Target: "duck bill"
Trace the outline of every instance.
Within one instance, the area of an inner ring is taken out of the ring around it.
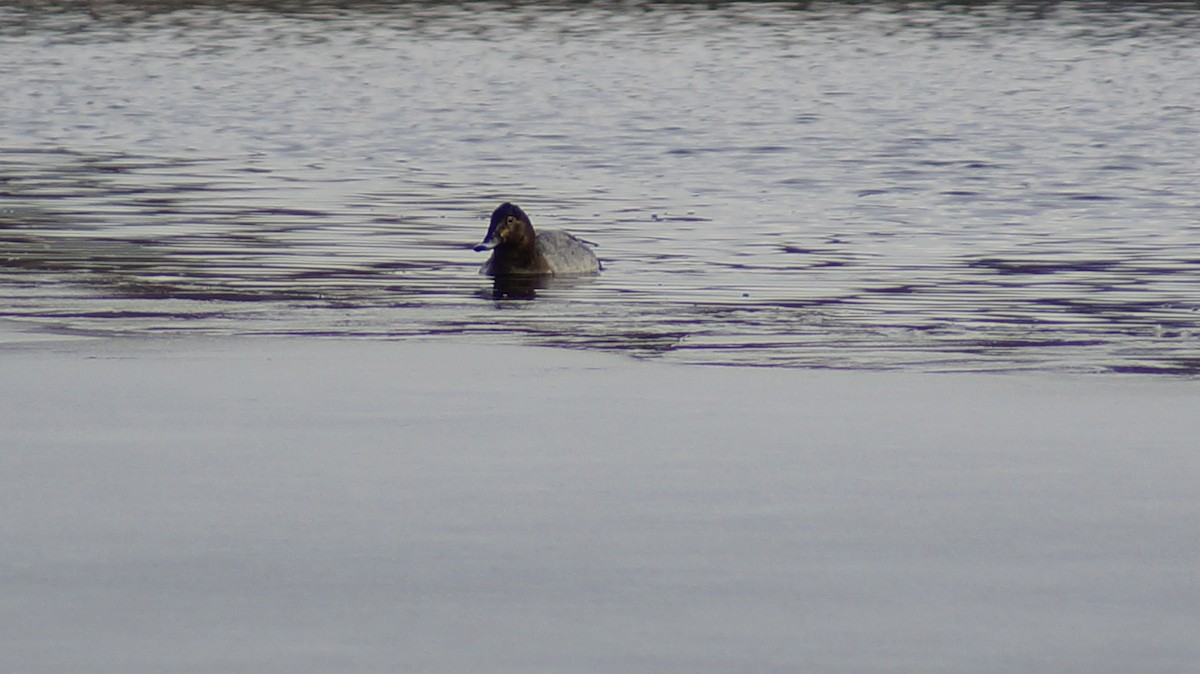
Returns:
[[[474,251],[479,252],[492,249],[498,245],[499,241],[497,237],[492,237],[485,240],[473,248]]]

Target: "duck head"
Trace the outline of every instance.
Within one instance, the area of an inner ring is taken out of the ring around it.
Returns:
[[[495,209],[492,215],[488,231],[483,241],[473,249],[478,252],[499,247],[532,250],[534,245],[535,233],[531,222],[526,214],[517,206],[511,203],[505,202]]]

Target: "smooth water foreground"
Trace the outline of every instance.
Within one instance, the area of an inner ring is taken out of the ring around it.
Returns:
[[[681,362],[861,368],[1163,372],[1200,371],[1200,48],[1194,38],[1200,11],[1170,3],[1015,3],[938,9],[922,4],[640,4],[242,3],[227,9],[200,3],[20,3],[0,8],[0,315],[26,339],[56,335],[311,334],[374,338],[453,335],[479,340],[605,349]],[[469,249],[482,237],[490,210],[504,199],[523,204],[537,225],[568,229],[597,243],[607,270],[597,278],[506,295],[476,273],[482,257]]]
[[[1200,394],[1187,378],[853,372],[666,365],[567,350],[468,344],[224,338],[211,340],[104,340],[8,349],[1,364],[8,384],[0,392],[0,670],[28,674],[160,672],[295,673],[706,673],[929,674],[1059,672],[1185,674],[1200,664],[1200,548],[1196,442]]]

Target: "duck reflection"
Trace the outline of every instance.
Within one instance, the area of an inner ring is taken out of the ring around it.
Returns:
[[[547,275],[513,274],[499,274],[494,277],[491,295],[492,299],[504,299],[531,300],[535,299],[537,290],[549,287],[554,277]]]
[[[510,274],[501,274],[493,277],[491,287],[478,291],[481,297],[494,300],[533,300],[537,298],[539,290],[563,290],[581,287],[596,282],[596,277],[562,277],[547,275]]]

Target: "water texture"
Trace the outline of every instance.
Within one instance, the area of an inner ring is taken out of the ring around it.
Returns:
[[[1200,85],[1200,11],[1186,3],[987,3],[944,7],[920,3],[279,3],[7,3],[0,10],[0,319],[27,335],[303,334],[392,339],[433,336],[610,350],[677,362],[936,371],[1200,372]],[[484,257],[473,252],[492,208],[505,199],[521,203],[538,226],[564,228],[596,243],[606,270],[600,277],[537,288],[497,287],[476,272]]]

